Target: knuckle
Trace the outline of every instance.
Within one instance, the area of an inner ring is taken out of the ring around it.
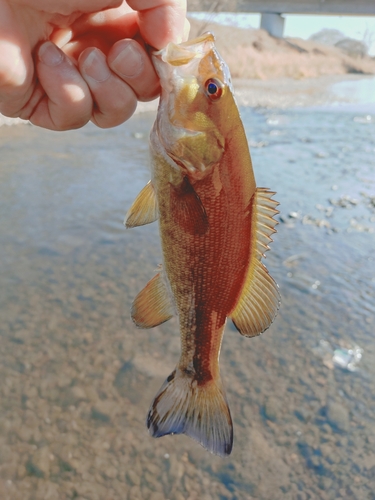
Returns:
[[[99,111],[94,114],[92,120],[98,127],[103,128],[108,128],[117,126],[123,123],[129,119],[134,113],[136,109],[137,105],[137,100],[135,96],[124,100],[120,100],[116,104],[116,106],[104,109],[99,107]]]
[[[70,114],[70,116],[64,119],[63,117],[55,118],[54,123],[56,130],[63,131],[81,128],[82,127],[87,124],[90,119],[90,115],[72,116]]]

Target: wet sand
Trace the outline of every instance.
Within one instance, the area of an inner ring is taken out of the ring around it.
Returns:
[[[234,454],[227,461],[210,455],[196,443],[181,435],[154,440],[146,433],[145,418],[153,396],[175,365],[180,352],[177,319],[151,330],[137,330],[131,322],[129,311],[134,296],[153,275],[161,257],[156,224],[126,232],[121,223],[128,207],[148,179],[148,134],[155,115],[143,113],[114,130],[100,130],[91,125],[77,131],[54,133],[28,126],[0,128],[1,161],[0,176],[0,307],[1,315],[0,376],[0,495],[4,500],[53,499],[119,500],[308,499],[374,499],[375,463],[375,349],[374,345],[375,247],[375,115],[338,108],[273,109],[242,107],[242,114],[249,140],[258,184],[277,190],[281,204],[280,225],[265,263],[281,287],[282,306],[274,325],[258,339],[245,339],[229,323],[222,347],[221,368],[235,425]],[[332,350],[357,344],[365,351],[357,372],[349,372],[333,365]]]

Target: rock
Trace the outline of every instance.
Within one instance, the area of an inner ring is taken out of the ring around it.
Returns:
[[[104,470],[104,474],[106,478],[113,479],[117,478],[118,474],[118,470],[113,465],[110,465]]]
[[[58,500],[62,497],[61,496],[59,492],[59,486],[56,484],[52,482],[48,482],[44,483],[40,483],[38,487],[37,493],[37,497],[39,498],[43,498],[43,500]]]
[[[280,405],[278,399],[273,397],[269,397],[266,402],[264,406],[264,414],[266,418],[267,419],[273,422],[277,420],[280,413]]]
[[[133,470],[131,469],[127,471],[126,476],[127,479],[129,483],[133,486],[140,486],[140,479],[139,475]]]
[[[101,411],[95,407],[93,407],[91,411],[91,417],[92,419],[101,423],[109,423],[111,419],[109,415]]]
[[[337,446],[333,446],[328,443],[323,443],[320,448],[320,451],[323,458],[330,464],[339,463],[340,461],[340,455],[337,450]]]
[[[302,407],[300,408],[295,410],[295,414],[299,420],[306,423],[310,421],[312,414],[311,416],[311,412],[306,409]]]
[[[12,462],[12,456],[13,454],[11,449],[9,446],[2,444],[0,447],[0,465],[2,465],[10,462],[11,460]]]
[[[345,407],[338,403],[334,402],[329,402],[327,406],[326,412],[327,420],[333,429],[338,431],[347,432],[350,427],[349,412]]]
[[[78,386],[75,386],[70,389],[70,394],[72,402],[71,404],[75,405],[79,402],[83,400],[87,399],[86,393],[85,392],[82,388]]]
[[[159,492],[154,492],[150,494],[149,500],[165,500],[165,495]]]
[[[30,460],[26,462],[25,467],[26,471],[28,475],[37,477],[38,478],[44,478],[44,474],[42,470]]]

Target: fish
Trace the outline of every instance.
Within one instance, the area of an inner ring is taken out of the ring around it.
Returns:
[[[158,220],[163,257],[161,268],[134,300],[131,311],[133,321],[139,328],[153,328],[178,314],[181,343],[181,355],[176,367],[167,378],[156,395],[147,416],[147,426],[152,437],[161,437],[170,434],[186,434],[212,453],[224,457],[231,453],[233,446],[233,422],[219,368],[219,356],[227,317],[232,320],[237,330],[245,337],[258,336],[271,325],[279,309],[280,297],[278,286],[262,262],[275,231],[278,202],[273,199],[275,192],[256,185],[247,139],[234,96],[229,69],[215,47],[215,36],[210,32],[198,37],[180,44],[169,43],[163,50],[153,52],[152,59],[161,82],[161,95],[156,119],[150,135],[151,179],[138,195],[125,217],[125,227],[130,228],[144,225]]]

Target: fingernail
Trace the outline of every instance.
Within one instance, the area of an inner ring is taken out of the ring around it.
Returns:
[[[45,64],[49,66],[55,66],[61,63],[63,59],[63,54],[52,42],[48,41],[40,46],[39,51],[39,59]]]
[[[100,50],[94,49],[89,54],[86,58],[82,65],[82,68],[85,74],[94,80],[98,82],[102,82],[108,79],[111,75],[111,74],[107,66],[106,59],[104,55]]]
[[[134,47],[133,43],[127,43],[121,51],[114,60],[111,65],[118,75],[126,78],[130,78],[138,76],[141,72],[143,68],[143,60],[141,55],[139,51]]]

